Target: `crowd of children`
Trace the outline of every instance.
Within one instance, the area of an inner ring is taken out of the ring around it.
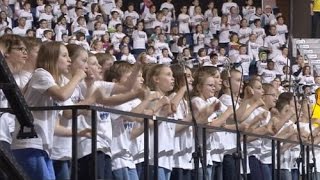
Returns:
[[[152,0],[143,0],[137,13],[134,4],[129,3],[127,8],[122,7],[122,0],[81,1],[77,0],[37,0],[37,8],[31,8],[30,2],[25,0],[10,1],[2,0],[0,7],[0,50],[29,106],[96,105],[131,112],[170,118],[191,122],[191,113],[194,113],[198,123],[235,130],[234,113],[236,113],[240,130],[263,135],[298,141],[296,122],[300,121],[300,130],[303,141],[310,143],[309,114],[312,115],[315,144],[320,144],[320,101],[319,96],[320,76],[313,75],[311,68],[301,55],[297,55],[295,62],[288,58],[288,30],[281,13],[274,15],[270,6],[256,7],[251,0],[245,0],[246,5],[241,7],[231,0],[226,0],[219,10],[214,1],[210,1],[203,14],[200,0],[193,0],[192,5],[183,5],[179,11],[170,0],[165,0],[158,9]],[[32,179],[70,179],[72,112],[66,111],[33,111],[35,129],[38,138],[22,139],[16,137],[21,125],[15,122],[15,116],[8,113],[0,113],[0,143],[16,160]],[[144,179],[144,127],[142,119],[104,112],[97,112],[97,174],[99,179],[132,180]],[[150,120],[149,138],[150,170],[154,162],[154,153],[158,153],[158,179],[163,180],[188,180],[195,179],[192,155],[194,151],[194,129],[188,126],[165,122],[159,122],[159,137],[158,152],[154,152],[152,120]],[[235,180],[237,175],[235,164],[236,159],[233,155],[236,150],[236,134],[227,132],[219,132],[208,129],[206,143],[206,169],[202,171],[202,163],[199,170],[200,177],[218,180]],[[271,139],[249,137],[247,141],[248,163],[248,179],[272,180]],[[91,162],[91,113],[87,111],[78,111],[78,174],[80,179],[90,179],[92,170]],[[298,180],[300,171],[297,162],[300,150],[297,144],[283,143],[281,149],[281,180]],[[0,108],[10,107],[4,93],[0,90]],[[298,111],[295,110],[295,94],[303,94],[303,98],[297,98]],[[0,179],[6,179],[5,171],[0,171]],[[154,179],[152,170],[148,179]],[[236,112],[232,107],[233,95]],[[320,159],[316,165],[320,169]],[[320,178],[320,171],[316,175]]]

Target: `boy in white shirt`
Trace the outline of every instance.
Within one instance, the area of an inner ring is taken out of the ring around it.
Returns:
[[[139,15],[134,9],[134,5],[133,3],[129,3],[128,6],[128,10],[124,12],[124,18],[125,20],[127,16],[131,16],[133,20],[133,24],[136,25],[138,20],[139,20],[140,16]]]
[[[246,19],[242,19],[240,22],[241,28],[240,28],[238,33],[239,37],[239,42],[242,44],[247,44],[248,40],[249,42],[249,37],[252,32],[251,28],[248,27],[248,24]]]
[[[167,48],[163,48],[165,49],[162,49],[162,55],[159,59],[159,64],[165,64],[170,65],[172,61],[172,60],[169,56],[169,50]]]
[[[115,32],[116,28],[117,23],[118,24],[122,24],[121,20],[119,20],[119,15],[118,11],[112,11],[111,14],[111,20],[109,22],[108,26],[108,30],[111,32]]]
[[[290,67],[291,62],[289,58],[288,60],[288,49],[287,47],[283,47],[281,48],[282,54],[275,57],[273,61],[275,62],[275,69],[277,70],[279,75],[283,75],[283,68],[284,66],[288,66]]]
[[[46,4],[48,5],[45,5],[45,12],[40,14],[39,19],[39,20],[46,19],[48,23],[48,28],[52,29],[50,28],[52,28],[52,24],[54,21],[54,16],[52,14],[52,6],[50,4]]]
[[[125,61],[131,64],[134,64],[136,61],[135,57],[130,53],[129,48],[128,46],[123,46],[121,50],[122,55],[120,59],[121,61]]]
[[[248,54],[251,58],[252,60],[259,61],[259,48],[262,46],[257,43],[256,42],[256,35],[254,34],[250,34],[249,38],[248,47]]]
[[[279,48],[283,46],[286,43],[282,41],[282,40],[276,33],[276,26],[272,25],[271,25],[269,29],[270,35],[265,38],[264,45],[265,48],[269,48],[268,49],[270,52],[268,58],[271,59],[272,59],[278,55],[281,55],[281,50]]]
[[[261,75],[262,81],[262,83],[270,83],[276,78],[277,72],[274,68],[274,61],[270,60],[268,60],[267,63],[267,69],[263,69],[257,74]]]
[[[26,18],[24,17],[20,17],[18,20],[18,26],[12,29],[13,34],[16,34],[21,36],[25,36],[26,34],[26,32],[28,29],[26,25]]]
[[[43,19],[39,21],[39,23],[40,27],[36,30],[36,38],[40,38],[40,40],[43,36],[44,31],[49,29],[48,27],[48,23],[46,19]]]
[[[243,77],[244,81],[250,80],[249,79],[249,68],[252,61],[251,57],[248,55],[247,54],[247,46],[245,45],[241,45],[239,49],[239,55],[236,61],[236,63],[240,63],[242,67],[238,68],[236,68],[240,71],[242,70]]]
[[[288,25],[284,24],[284,18],[282,16],[278,16],[277,19],[277,23],[276,27],[277,31],[277,35],[281,38],[283,42],[287,42],[288,30],[287,26]]]
[[[256,19],[255,21],[254,19],[254,25],[255,25],[252,32],[255,34],[256,34],[257,38],[256,41],[259,45],[263,46],[264,42],[264,39],[266,35],[264,28],[261,27],[261,21],[260,19]]]
[[[26,19],[26,25],[28,29],[31,29],[33,26],[33,16],[31,12],[31,6],[29,2],[26,2],[24,5],[24,9],[20,11],[19,17],[25,17]]]

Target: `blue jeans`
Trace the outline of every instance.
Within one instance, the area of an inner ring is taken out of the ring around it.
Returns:
[[[32,179],[39,180],[50,180],[55,179],[55,177],[52,160],[48,157],[48,155],[45,151],[37,149],[29,148],[25,148],[27,149],[21,149],[13,150],[13,153],[17,161],[22,167],[25,171],[28,176]]]
[[[62,161],[58,160],[54,160],[53,163],[54,168],[55,172],[56,180],[63,180],[70,179],[70,168],[69,170],[70,165],[70,161],[68,160]]]
[[[292,180],[299,180],[299,170],[297,169],[291,169],[291,172]]]
[[[261,167],[263,179],[264,180],[272,180],[272,165],[270,164],[263,164],[262,162]]]
[[[138,176],[140,180],[144,180],[144,163],[142,162],[137,164],[136,165],[136,169]]]
[[[109,156],[104,153],[100,151],[98,151],[97,154],[97,179],[112,180],[112,171],[111,160],[110,156]],[[78,160],[79,166],[79,179],[90,179],[92,178],[91,174],[93,170],[92,167],[91,163],[92,159],[92,155],[90,154],[88,155],[83,157]]]
[[[116,180],[139,180],[138,175],[136,169],[125,168],[121,168],[121,169],[114,170],[112,173],[113,175],[113,179]]]
[[[223,180],[235,180],[237,176],[236,166],[235,163],[236,163],[235,158],[231,155],[228,154],[224,156],[222,166],[223,166],[222,170],[223,168]]]
[[[158,167],[158,180],[170,180],[171,171],[162,167]],[[149,179],[154,179],[154,166],[150,165],[149,167],[150,173],[151,178]]]
[[[292,176],[290,171],[286,169],[281,169],[280,172],[280,180],[292,180]]]
[[[192,170],[179,168],[173,168],[173,171],[172,169],[170,180],[192,180]]]
[[[313,179],[311,180],[320,180],[320,173],[318,171],[317,173],[313,173],[312,177]]]
[[[222,174],[222,163],[213,161],[212,170],[212,178],[210,179],[215,180],[221,180],[223,179]]]
[[[250,172],[251,176],[255,178],[256,179],[263,179],[263,175],[261,167],[261,162],[254,156],[250,156],[249,158],[249,162]]]
[[[212,170],[213,170],[211,165],[209,166],[208,164],[207,166],[205,174],[206,172],[206,179],[210,179],[211,180],[212,174]],[[203,179],[203,168],[199,168],[198,173],[199,171],[199,178],[197,179]]]

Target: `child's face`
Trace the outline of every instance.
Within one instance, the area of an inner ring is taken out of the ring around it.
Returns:
[[[35,35],[34,31],[29,31],[27,34],[28,37],[35,37]]]
[[[37,5],[43,5],[43,0],[37,0]]]
[[[174,79],[172,71],[170,67],[162,67],[158,76],[154,76],[153,79],[155,83],[157,88],[162,92],[168,92],[172,90],[174,86]]]
[[[169,54],[168,50],[165,50],[163,52],[162,51],[163,57],[168,57],[169,55]]]
[[[155,52],[154,51],[153,48],[149,48],[147,51],[148,54],[151,55]]]
[[[240,54],[246,54],[247,50],[246,47],[241,47],[239,50]]]
[[[221,55],[225,55],[226,52],[224,48],[222,48],[219,50],[220,54]]]
[[[128,6],[128,9],[130,12],[134,10],[134,6],[133,5],[129,5],[131,6]]]
[[[261,15],[262,13],[262,9],[261,8],[257,8],[256,10],[256,14]]]
[[[213,40],[212,43],[212,45],[216,46],[220,45],[219,44],[218,40]]]
[[[315,82],[316,84],[320,84],[320,76],[319,76],[315,78]]]
[[[253,90],[254,96],[252,96],[256,99],[258,99],[262,98],[262,97],[264,93],[264,88],[263,90],[261,82],[257,81],[256,81],[253,86],[252,88]]]
[[[243,27],[247,27],[247,21],[246,20],[242,20],[241,23],[242,28]]]
[[[98,62],[97,58],[94,56],[92,56],[88,58],[88,70],[91,72],[95,79],[100,80],[102,79],[102,68],[100,64]]]
[[[100,41],[98,41],[95,46],[95,49],[98,50],[102,50],[103,48],[103,43]]]
[[[275,107],[277,100],[277,93],[275,89],[276,88],[269,88],[269,90],[265,92],[265,95],[263,96],[263,100],[266,106],[266,107],[271,108]]]
[[[269,61],[267,64],[267,66],[269,70],[273,70],[274,68],[274,62],[273,61]]]
[[[254,34],[250,35],[249,39],[251,42],[255,42],[256,40],[256,36],[257,35]]]
[[[212,64],[216,64],[218,61],[218,56],[213,56],[211,59]]]
[[[183,52],[184,56],[190,56],[190,50],[189,49],[185,49]]]
[[[195,13],[200,14],[201,12],[201,7],[199,6],[198,5],[195,9]]]
[[[282,25],[283,23],[284,25],[284,19],[282,17],[278,19],[278,24]]]
[[[187,6],[183,6],[181,9],[182,14],[183,13],[186,13],[187,11]]]
[[[165,36],[164,35],[160,35],[159,37],[159,41],[162,42],[165,40]]]
[[[261,21],[257,21],[255,24],[256,27],[261,27]]]
[[[50,6],[46,6],[45,10],[47,14],[48,13],[51,13],[52,11],[52,7]]]
[[[103,71],[110,70],[111,67],[114,63],[112,59],[107,59],[104,63],[102,67]]]
[[[214,8],[214,3],[212,2],[211,1],[208,5],[209,10],[210,9]]]
[[[204,50],[200,52],[200,57],[202,57],[206,56],[206,51]]]
[[[48,39],[52,39],[53,35],[53,32],[48,32],[46,35],[46,36]]]
[[[69,37],[67,35],[63,35],[62,38],[63,42],[67,43],[69,41]]]
[[[203,83],[198,85],[198,87],[197,87],[199,92],[202,97],[204,97],[204,99],[208,99],[209,98],[214,97],[216,91],[215,84],[216,81],[214,77],[212,76],[208,76],[204,81]]]

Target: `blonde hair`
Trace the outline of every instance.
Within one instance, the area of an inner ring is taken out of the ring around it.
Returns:
[[[57,67],[57,62],[59,58],[61,47],[64,46],[62,43],[53,41],[52,42],[48,42],[41,45],[38,54],[36,67],[38,68],[42,68],[49,72],[53,77],[58,85],[59,83],[60,85],[61,81],[60,77],[61,73]]]
[[[162,69],[166,67],[170,67],[169,66],[162,64],[156,64],[154,65],[148,69],[146,77],[146,85],[151,89],[149,90],[155,91],[156,89],[156,85],[153,80],[153,77],[159,76]]]

